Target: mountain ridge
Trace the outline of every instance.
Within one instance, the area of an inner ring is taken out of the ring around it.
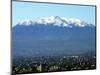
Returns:
[[[37,24],[42,25],[49,25],[63,27],[70,27],[68,28],[77,27],[83,27],[90,26],[88,27],[93,27],[96,25],[85,23],[87,22],[82,21],[79,19],[74,18],[70,18],[55,16],[50,16],[48,17],[41,17],[36,20],[32,21],[33,20],[29,20],[23,21],[18,23],[17,25],[27,25],[25,26],[36,25],[36,24],[39,25]]]

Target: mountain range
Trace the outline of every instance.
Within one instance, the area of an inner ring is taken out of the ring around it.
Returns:
[[[70,28],[74,26],[81,27],[90,26],[94,26],[96,25],[86,23],[86,22],[79,20],[81,19],[73,18],[69,18],[56,16],[51,16],[47,17],[39,17],[38,20],[32,21],[33,20],[29,20],[23,21],[18,23],[18,25],[33,25],[37,24],[48,25],[59,26],[66,27],[70,27]]]
[[[71,19],[73,18],[68,19],[64,17],[55,16],[51,16],[49,17],[44,17],[37,19],[39,20],[33,21],[31,20],[18,23],[18,24],[13,27],[12,28],[12,44],[13,54],[16,56],[46,56],[63,55],[67,55],[71,54],[71,55],[83,53],[91,51],[95,51],[95,43],[96,29],[95,25],[86,23],[87,22],[82,21],[78,19]]]

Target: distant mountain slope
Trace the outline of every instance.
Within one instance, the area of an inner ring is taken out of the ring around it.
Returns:
[[[61,18],[57,16],[55,17],[53,16],[51,17],[39,19],[38,21],[31,21],[27,22],[19,23],[15,26],[12,29],[12,38],[13,48],[13,52],[15,56],[50,56],[54,55],[71,54],[75,54],[84,53],[90,51],[95,51],[95,26],[91,24],[84,23],[82,26],[83,22],[82,22],[79,20],[68,21],[64,18]]]

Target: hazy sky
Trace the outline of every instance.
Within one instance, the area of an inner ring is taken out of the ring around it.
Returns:
[[[57,16],[64,17],[73,18],[77,18],[86,22],[90,23],[95,24],[95,6],[86,6],[70,5],[65,5],[53,4],[37,3],[23,2],[19,2],[13,1],[12,6],[12,21],[13,19],[12,24],[13,24],[12,26],[16,25],[18,22],[29,19],[32,20],[34,20],[38,18],[38,17],[49,16]]]

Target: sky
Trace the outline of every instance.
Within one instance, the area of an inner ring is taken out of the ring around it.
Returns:
[[[65,4],[67,5],[57,4],[53,4],[41,3],[25,2],[21,2],[13,1],[12,6],[12,26],[14,26],[20,22],[26,20],[33,20],[33,21],[39,18],[40,17],[55,16],[64,17],[71,18],[75,18],[79,19],[88,23],[91,23],[95,25],[95,15],[96,17],[95,12],[95,6],[85,6],[73,5],[69,5]]]

